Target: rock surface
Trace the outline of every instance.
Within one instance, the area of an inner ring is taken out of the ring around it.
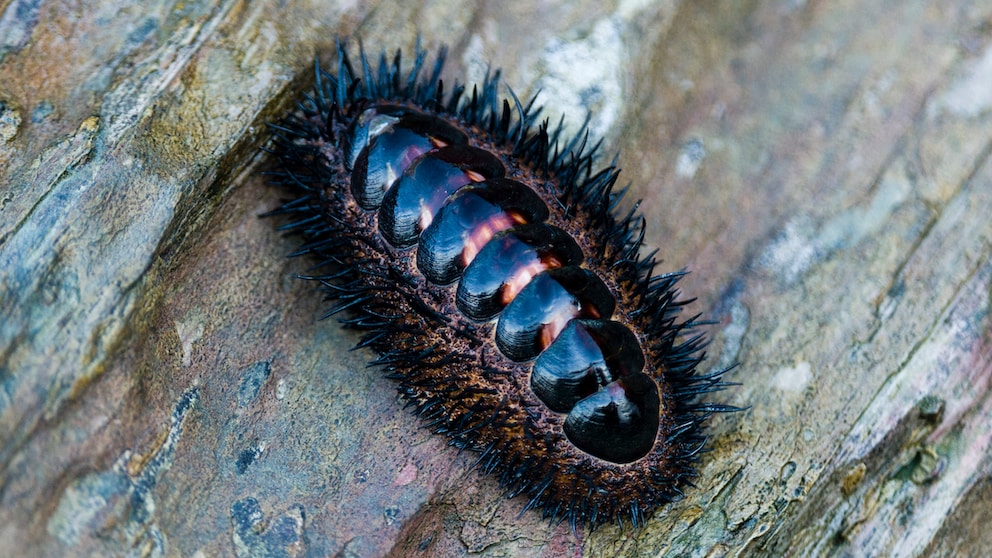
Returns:
[[[927,1],[617,2],[143,2],[48,3],[12,0],[0,12],[0,548],[18,555],[339,556],[784,555],[987,555],[992,431],[992,261],[992,6],[981,2]],[[323,304],[311,285],[293,278],[308,262],[284,258],[296,245],[258,215],[278,205],[280,195],[260,177],[267,122],[289,108],[310,81],[313,54],[330,59],[336,36],[360,37],[370,50],[412,48],[418,34],[427,47],[450,46],[447,80],[478,81],[492,62],[523,99],[539,91],[548,116],[576,129],[590,110],[590,126],[619,161],[648,220],[648,244],[659,249],[666,270],[691,269],[682,291],[699,299],[689,309],[715,319],[707,368],[740,362],[720,400],[749,410],[715,418],[697,489],[639,530],[605,527],[591,534],[545,524],[520,501],[503,499],[494,481],[470,471],[471,455],[459,455],[404,412],[390,383],[364,364],[371,355],[347,350],[358,338],[319,318]]]

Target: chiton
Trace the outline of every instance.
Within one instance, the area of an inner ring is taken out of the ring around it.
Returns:
[[[406,400],[433,431],[448,436],[453,445],[478,452],[476,467],[496,475],[510,497],[523,495],[548,518],[594,527],[608,521],[641,523],[654,509],[678,498],[695,475],[695,465],[706,440],[701,428],[709,415],[729,408],[700,400],[700,395],[723,388],[720,373],[698,374],[704,337],[694,332],[698,317],[682,319],[676,284],[682,273],[656,274],[654,254],[640,255],[645,219],[633,210],[618,214],[617,169],[594,169],[597,147],[589,147],[585,133],[565,140],[560,129],[538,121],[539,108],[500,95],[498,71],[470,91],[457,84],[447,93],[439,78],[445,58],[443,49],[428,71],[425,52],[418,47],[411,69],[404,69],[399,53],[372,66],[362,50],[357,69],[340,44],[334,73],[317,67],[315,89],[284,119],[273,125],[274,182],[299,195],[272,213],[290,217],[283,228],[305,237],[296,255],[312,254],[323,272],[313,276],[334,303],[329,311],[347,327],[365,330],[358,347],[369,347]]]

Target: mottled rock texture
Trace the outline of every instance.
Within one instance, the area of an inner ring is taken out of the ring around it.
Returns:
[[[294,556],[455,555],[502,556],[621,555],[983,555],[989,554],[992,339],[992,3],[957,0],[806,1],[426,2],[50,2],[13,0],[0,4],[0,555]],[[750,409],[712,420],[712,451],[705,456],[697,489],[639,530],[604,528],[590,534],[545,524],[519,500],[504,500],[493,480],[469,471],[471,455],[459,455],[404,412],[389,381],[364,364],[371,355],[347,350],[358,337],[318,318],[323,306],[312,285],[293,279],[309,262],[284,258],[296,245],[258,215],[278,205],[280,193],[264,183],[266,127],[309,85],[314,54],[330,57],[336,36],[361,37],[368,50],[412,48],[418,34],[427,48],[451,47],[447,79],[479,80],[492,62],[522,98],[539,91],[549,116],[577,129],[591,110],[590,127],[622,167],[649,222],[647,243],[658,248],[666,270],[691,269],[682,289],[699,300],[689,308],[715,320],[707,367],[740,362],[721,401]]]

